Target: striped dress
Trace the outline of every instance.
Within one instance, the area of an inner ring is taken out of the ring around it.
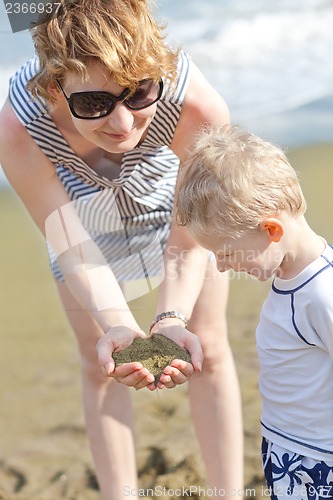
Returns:
[[[82,223],[92,239],[97,243],[105,258],[120,282],[160,275],[163,271],[162,255],[169,234],[179,160],[169,147],[179,119],[189,80],[189,60],[185,52],[180,52],[177,84],[171,88],[166,80],[162,97],[158,102],[156,113],[149,127],[148,134],[141,145],[123,155],[119,177],[111,180],[98,174],[76,155],[58,129],[49,114],[44,102],[40,99],[33,100],[25,85],[38,69],[38,58],[32,58],[10,79],[9,98],[12,106],[20,121],[41,149],[55,166],[58,177],[64,186],[81,219]],[[53,274],[58,280],[64,280],[53,249],[48,245]]]

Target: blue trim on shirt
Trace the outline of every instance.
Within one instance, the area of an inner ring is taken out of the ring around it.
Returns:
[[[295,317],[295,308],[294,303],[295,297],[294,293],[292,294],[291,295],[291,300],[292,318],[292,322],[295,330],[298,336],[308,345],[316,347],[316,344],[313,344],[307,341],[303,335],[301,333],[298,328],[296,324]]]
[[[270,432],[271,432],[291,442],[298,444],[307,448],[312,449],[319,452],[333,455],[333,451],[322,449],[316,446],[305,443],[297,439],[293,438],[291,438],[280,432],[267,426],[261,421],[260,420],[261,425]]]
[[[328,263],[330,264],[318,271],[312,276],[307,280],[297,287],[293,289],[287,290],[281,290],[275,287],[274,282],[272,284],[272,288],[274,292],[280,294],[284,295],[291,294],[296,292],[305,286],[316,277],[324,271],[332,267],[332,263]]]

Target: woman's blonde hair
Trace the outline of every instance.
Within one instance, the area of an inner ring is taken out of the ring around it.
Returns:
[[[264,217],[276,215],[283,211],[293,216],[303,214],[306,209],[306,203],[295,170],[291,167],[285,154],[280,148],[252,134],[243,131],[237,126],[205,128],[200,134],[195,145],[181,171],[176,204],[176,216],[178,224],[185,226],[191,226],[193,230],[203,235],[211,233],[237,238],[249,231],[256,229]]]
[[[164,76],[172,81],[176,78],[178,50],[167,47],[162,29],[152,17],[147,0],[60,0],[61,4],[56,16],[50,19],[44,18],[42,23],[30,29],[40,64],[39,72],[29,81],[28,88],[35,97],[38,95],[51,102],[56,101],[49,90],[54,85],[56,80],[62,80],[69,71],[81,75],[83,82],[87,77],[86,64],[99,62],[107,68],[120,86],[130,88],[134,91],[139,80],[150,78],[157,82]]]

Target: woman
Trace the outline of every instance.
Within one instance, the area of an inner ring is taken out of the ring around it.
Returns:
[[[136,489],[136,471],[130,399],[127,386],[154,389],[154,377],[137,362],[114,368],[112,352],[130,345],[135,337],[144,335],[128,306],[122,290],[126,281],[145,277],[150,285],[157,273],[165,273],[159,291],[156,317],[150,330],[167,336],[188,349],[192,357],[192,364],[177,360],[165,369],[157,386],[171,388],[190,380],[189,387],[192,415],[206,467],[209,485],[233,495],[242,488],[242,427],[238,383],[227,338],[225,312],[228,290],[226,278],[218,273],[206,251],[196,245],[184,229],[172,224],[171,217],[179,162],[185,160],[197,132],[204,123],[223,124],[229,122],[229,112],[225,103],[183,52],[172,50],[165,44],[162,32],[150,14],[146,0],[80,0],[62,5],[57,17],[33,28],[32,33],[38,57],[28,62],[11,80],[8,100],[0,115],[0,160],[7,177],[48,241],[52,268],[63,304],[76,336],[82,360],[83,397],[87,430],[103,500],[118,500],[124,496],[124,486]]]

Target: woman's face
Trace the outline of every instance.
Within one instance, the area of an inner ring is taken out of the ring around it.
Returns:
[[[118,102],[112,112],[107,116],[92,120],[78,119],[71,114],[72,122],[79,133],[86,139],[97,146],[111,153],[123,153],[132,150],[140,141],[152,120],[156,110],[156,103],[142,110],[132,110],[128,108],[122,103]],[[97,91],[109,92],[115,96],[119,96],[125,89],[119,86],[114,79],[101,64],[96,63],[87,65],[87,69],[89,77],[87,81],[82,82],[80,76],[75,74],[69,74],[62,84],[65,93],[68,97],[74,92]]]

